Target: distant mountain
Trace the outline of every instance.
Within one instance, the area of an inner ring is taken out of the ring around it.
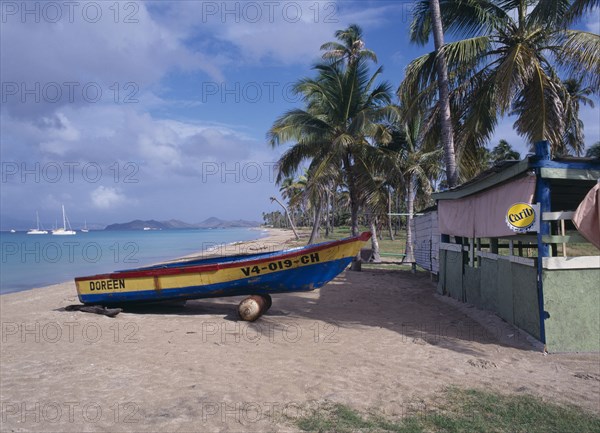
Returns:
[[[211,217],[200,223],[195,224],[191,224],[178,220],[172,219],[167,221],[145,220],[136,220],[125,223],[117,223],[108,225],[104,230],[138,230],[151,229],[156,230],[206,228],[223,228],[246,227],[255,227],[260,226],[260,222],[242,220],[226,221],[215,217]]]
[[[157,229],[167,229],[169,228],[165,223],[153,220],[147,220],[145,221],[137,219],[126,223],[117,223],[108,225],[104,230],[144,230],[144,228]]]
[[[182,229],[197,228],[194,224],[190,224],[179,220],[171,219],[172,220],[164,221],[161,223],[168,227],[166,228],[173,229]]]
[[[261,225],[261,223],[255,221],[237,220],[230,221],[222,220],[218,218],[214,217],[210,217],[204,221],[195,225],[196,227],[201,228],[223,228],[246,227],[256,227]]]

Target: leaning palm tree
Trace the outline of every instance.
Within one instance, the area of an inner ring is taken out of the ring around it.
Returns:
[[[296,172],[303,162],[312,161],[314,177],[319,178],[322,174],[337,170],[348,188],[350,199],[352,234],[358,236],[358,218],[362,191],[356,186],[356,179],[362,167],[361,161],[356,157],[372,150],[371,140],[375,137],[381,141],[386,141],[386,129],[380,122],[387,116],[394,115],[389,106],[391,100],[389,83],[375,83],[381,72],[381,67],[371,76],[367,66],[363,60],[359,60],[355,66],[350,68],[338,63],[316,65],[317,77],[300,80],[294,87],[295,92],[303,97],[306,109],[292,109],[276,120],[268,133],[269,142],[273,147],[288,142],[293,142],[292,146],[282,155],[278,163],[278,181]]]
[[[575,13],[570,0],[507,0],[496,2],[485,0],[449,0],[442,3],[441,14],[445,30],[458,37],[466,38],[444,45],[441,50],[447,60],[452,104],[458,109],[453,115],[462,128],[457,135],[457,147],[473,141],[489,141],[499,117],[514,112],[517,117],[515,124],[516,131],[533,143],[544,139],[549,140],[555,152],[559,150],[567,127],[568,108],[562,100],[567,91],[559,76],[559,71],[572,75],[575,70],[585,86],[589,86],[596,95],[600,89],[600,35],[566,28]],[[411,62],[399,92],[405,100],[428,107],[435,106],[435,84],[438,53],[432,52]],[[428,35],[430,25],[426,20],[415,18],[411,31],[423,39]],[[416,11],[429,8],[429,0],[419,0]]]

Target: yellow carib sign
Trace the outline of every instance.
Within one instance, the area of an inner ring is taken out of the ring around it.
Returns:
[[[516,232],[528,232],[536,222],[536,209],[532,205],[525,203],[516,203],[509,208],[506,215],[506,222],[510,229]]]

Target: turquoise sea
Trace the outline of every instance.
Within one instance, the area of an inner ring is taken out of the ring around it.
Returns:
[[[76,277],[138,267],[203,251],[226,244],[257,239],[266,235],[266,231],[244,228],[225,229],[158,230],[140,231],[91,231],[87,233],[77,232],[75,236],[28,235],[24,232],[0,232],[1,257],[0,262],[0,294],[4,294],[69,281]]]

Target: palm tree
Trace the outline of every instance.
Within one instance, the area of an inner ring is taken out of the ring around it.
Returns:
[[[293,222],[290,216],[290,214],[286,206],[282,203],[275,197],[270,197],[271,202],[275,202],[279,204],[282,207],[287,218],[296,240],[299,240],[299,237]]]
[[[583,123],[579,117],[579,109],[581,104],[594,108],[594,103],[588,96],[594,92],[590,87],[582,87],[582,79],[576,79],[573,78],[563,81],[565,93],[562,98],[566,107],[565,126],[565,130],[563,136],[562,145],[557,149],[557,153],[562,154],[567,154],[569,149],[573,149],[578,157],[583,153],[584,143]]]
[[[387,158],[393,170],[386,171],[399,175],[406,190],[405,194],[408,217],[407,222],[407,237],[406,242],[405,261],[414,263],[413,236],[411,224],[413,218],[417,194],[420,190],[424,196],[429,197],[432,191],[430,177],[436,177],[440,169],[440,160],[443,149],[436,148],[423,141],[421,120],[418,116],[414,116],[409,119],[392,125],[392,142],[386,148]]]
[[[369,59],[377,64],[377,58],[374,52],[365,48],[365,44],[362,38],[362,30],[357,24],[352,24],[347,29],[335,31],[335,37],[341,42],[328,42],[319,47],[323,51],[327,51],[321,56],[326,60],[332,60],[335,62],[346,60],[348,66],[351,67],[355,65],[359,59]]]
[[[458,183],[458,174],[455,151],[454,130],[451,113],[450,98],[450,85],[446,55],[442,48],[444,47],[444,31],[439,0],[423,0],[416,3],[410,36],[411,41],[424,46],[429,40],[429,34],[433,33],[434,43],[434,65],[436,70],[437,90],[439,97],[437,116],[439,121],[446,173],[446,180],[449,187],[455,187]]]
[[[600,158],[600,140],[593,145],[589,148],[587,149],[586,153],[586,157],[593,158]]]
[[[508,160],[520,160],[520,153],[514,150],[510,144],[505,140],[501,139],[497,145],[491,150],[490,156],[493,162],[498,162]]]
[[[281,182],[279,190],[282,198],[288,202],[287,211],[292,225],[295,225],[294,211],[292,203],[294,197],[297,193],[297,191],[294,179],[292,176],[288,176]]]
[[[596,95],[600,89],[600,36],[588,32],[566,29],[569,19],[576,15],[569,0],[509,0],[498,2],[486,0],[449,0],[442,3],[441,15],[444,28],[458,37],[467,37],[445,45],[440,50],[447,61],[451,92],[450,97],[453,109],[453,119],[462,128],[456,136],[458,148],[473,142],[489,140],[500,116],[511,113],[517,114],[515,129],[532,143],[544,139],[549,140],[555,153],[560,148],[567,127],[568,109],[561,99],[568,93],[559,77],[559,70],[573,76],[574,70]],[[423,106],[430,106],[434,101],[435,84],[439,53],[433,52],[414,60],[408,67],[406,77],[401,86],[400,93],[406,101],[415,101]],[[419,38],[425,39],[430,29],[430,21],[416,15],[410,31]],[[429,0],[418,0],[416,12],[429,8]],[[432,112],[440,112],[439,102]],[[580,3],[598,4],[597,0]]]
[[[276,120],[268,133],[268,139],[273,147],[289,141],[295,142],[282,156],[278,163],[278,181],[294,173],[304,161],[311,160],[315,179],[333,171],[341,172],[350,195],[352,235],[358,235],[358,220],[361,192],[356,185],[357,174],[366,167],[363,161],[358,157],[373,148],[369,141],[375,137],[382,141],[386,141],[386,130],[380,121],[394,112],[388,107],[391,100],[389,83],[375,84],[381,72],[381,67],[371,77],[364,61],[359,60],[354,67],[346,67],[337,63],[316,65],[317,77],[300,80],[294,87],[296,93],[302,95],[307,108],[290,110]]]

